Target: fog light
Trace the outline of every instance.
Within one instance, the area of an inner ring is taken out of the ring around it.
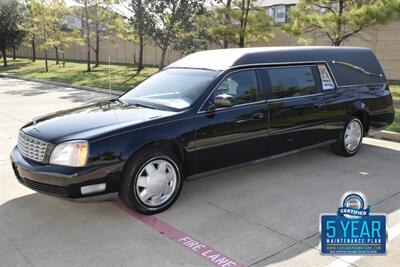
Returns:
[[[86,186],[81,187],[81,193],[84,195],[100,192],[105,191],[106,187],[106,183],[100,183],[102,184],[98,184]]]

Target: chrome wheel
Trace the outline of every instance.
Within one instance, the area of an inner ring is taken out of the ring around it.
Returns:
[[[168,201],[171,197],[175,191],[177,184],[177,174],[176,167],[174,167],[172,163],[164,159],[153,159],[145,163],[139,173],[136,183],[135,188],[137,195],[142,203],[152,207],[161,205]]]
[[[355,152],[358,148],[362,139],[362,133],[363,131],[361,122],[357,119],[353,119],[355,120],[350,121],[347,126],[344,137],[344,145],[347,152],[351,153]]]

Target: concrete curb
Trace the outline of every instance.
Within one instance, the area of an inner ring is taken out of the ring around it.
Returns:
[[[4,73],[0,73],[0,77],[17,79],[42,83],[46,84],[59,86],[78,89],[106,94],[110,94],[110,90],[101,88],[85,86],[69,84],[65,83],[46,80],[42,79],[32,78],[21,77],[13,74]],[[124,92],[119,91],[115,90],[111,90],[111,94],[117,96],[121,96]]]
[[[389,131],[378,131],[376,132],[370,133],[369,136],[370,137],[378,139],[380,139],[389,141],[400,142],[400,133],[393,132]]]

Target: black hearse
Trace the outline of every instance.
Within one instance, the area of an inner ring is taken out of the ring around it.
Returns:
[[[287,48],[277,47],[215,50],[194,53],[168,66],[119,98],[91,105],[55,113],[35,119],[20,129],[17,147],[11,153],[12,165],[18,180],[23,184],[37,191],[70,198],[80,198],[118,192],[124,202],[128,207],[147,214],[159,212],[171,206],[181,191],[184,179],[247,162],[251,162],[321,145],[331,145],[336,153],[345,156],[352,156],[358,152],[363,138],[371,130],[382,129],[391,124],[394,118],[393,102],[385,76],[377,59],[368,48],[294,47]]]

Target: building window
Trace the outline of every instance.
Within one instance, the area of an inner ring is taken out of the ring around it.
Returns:
[[[68,23],[71,24],[75,24],[75,18],[71,17],[68,17],[67,20]]]
[[[284,5],[280,5],[278,6],[273,6],[268,8],[268,16],[273,17],[274,23],[276,24],[285,23],[286,21],[286,6]]]

